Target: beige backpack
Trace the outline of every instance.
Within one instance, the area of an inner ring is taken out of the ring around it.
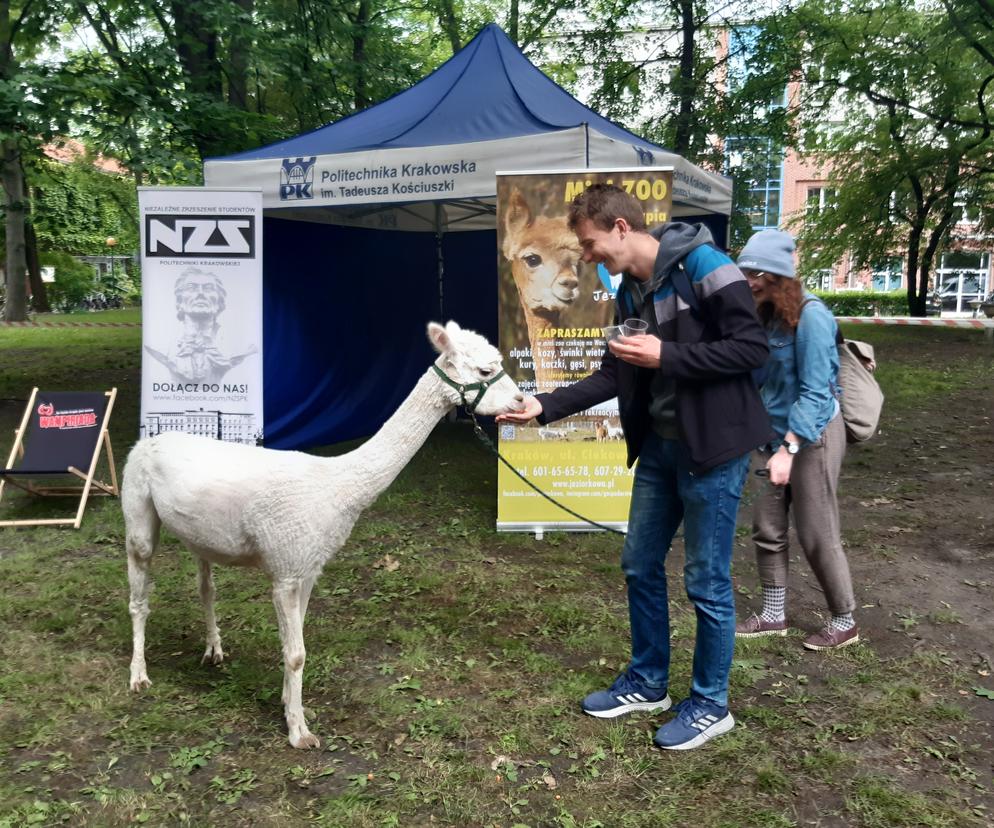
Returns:
[[[876,367],[873,347],[866,342],[844,339],[838,346],[840,364],[838,382],[842,390],[840,405],[847,436],[847,442],[864,442],[876,433],[885,397],[873,374]]]
[[[844,339],[836,323],[836,341],[839,359],[838,385],[841,389],[840,405],[848,443],[862,442],[868,440],[876,433],[885,397],[873,374],[876,367],[873,346],[866,342]],[[801,310],[811,301],[822,301],[816,297],[802,301]]]

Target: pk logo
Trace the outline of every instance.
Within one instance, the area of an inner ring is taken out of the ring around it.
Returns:
[[[308,158],[284,158],[281,163],[279,192],[281,200],[292,200],[313,199],[313,190],[316,156],[312,156]]]

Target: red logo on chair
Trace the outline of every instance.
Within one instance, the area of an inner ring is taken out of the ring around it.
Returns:
[[[97,425],[97,416],[93,408],[79,408],[56,411],[52,404],[41,404],[38,408],[39,419],[38,424],[41,429],[57,429],[61,430],[93,427]]]

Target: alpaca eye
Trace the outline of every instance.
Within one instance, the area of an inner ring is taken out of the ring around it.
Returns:
[[[479,375],[484,378],[486,378],[494,374],[494,369],[490,368],[483,368],[479,370]]]
[[[535,268],[542,264],[542,257],[537,254],[529,254],[525,256],[524,255],[523,259],[528,267]]]

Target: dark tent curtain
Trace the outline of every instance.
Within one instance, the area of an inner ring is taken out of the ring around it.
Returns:
[[[266,348],[264,362],[266,445],[277,448],[303,448],[369,435],[393,413],[432,361],[434,353],[426,339],[427,322],[453,320],[497,342],[497,255],[495,230],[444,234],[442,244],[445,267],[440,301],[436,237],[429,233],[399,233],[268,218],[264,221],[264,335],[266,343],[279,343],[279,348]]]

